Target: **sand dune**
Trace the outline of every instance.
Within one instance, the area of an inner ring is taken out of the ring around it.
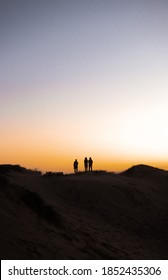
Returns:
[[[1,201],[0,206],[1,223],[0,232],[0,251],[1,259],[168,259],[168,244],[167,240],[168,222],[167,218],[168,212],[168,172],[144,165],[135,166],[120,174],[100,172],[81,173],[77,175],[48,176],[42,176],[34,172],[18,166],[0,165],[0,197]]]

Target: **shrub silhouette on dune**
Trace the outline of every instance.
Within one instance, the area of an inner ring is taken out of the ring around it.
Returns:
[[[50,177],[55,176],[59,177],[64,175],[64,173],[62,172],[54,172],[48,171],[50,172],[46,172],[43,176],[44,177]]]

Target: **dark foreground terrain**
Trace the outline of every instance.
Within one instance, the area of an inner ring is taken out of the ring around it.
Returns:
[[[1,165],[0,170],[0,255],[1,259],[168,259],[168,172],[151,167],[142,165],[136,166],[120,174],[101,172],[82,173],[77,175],[66,175],[58,174],[47,176],[42,176],[36,172],[33,172],[19,166]]]

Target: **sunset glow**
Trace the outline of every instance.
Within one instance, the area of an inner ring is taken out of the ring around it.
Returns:
[[[168,21],[167,14],[168,4],[165,0],[157,1],[74,1],[31,1],[8,1],[1,4],[0,15],[1,26],[0,69],[0,125],[1,129],[0,146],[0,163],[19,164],[28,168],[37,168],[43,171],[50,170],[54,171],[73,172],[73,161],[77,158],[79,162],[79,169],[84,170],[83,161],[85,156],[93,158],[93,165],[94,169],[113,171],[121,171],[133,165],[142,163],[168,169],[168,131],[167,127],[168,119],[168,81],[167,76],[168,54]]]

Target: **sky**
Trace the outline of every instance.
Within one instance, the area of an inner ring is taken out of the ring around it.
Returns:
[[[8,163],[21,165],[32,169],[36,168],[43,171],[61,171],[68,173],[73,172],[73,160],[78,159],[80,171],[84,169],[83,163],[84,157],[92,157],[94,169],[113,171],[121,171],[133,165],[142,163],[168,169],[168,107],[168,19],[167,15],[168,7],[168,0],[65,0],[1,0],[0,5],[0,125],[1,132],[0,141],[0,164]]]

